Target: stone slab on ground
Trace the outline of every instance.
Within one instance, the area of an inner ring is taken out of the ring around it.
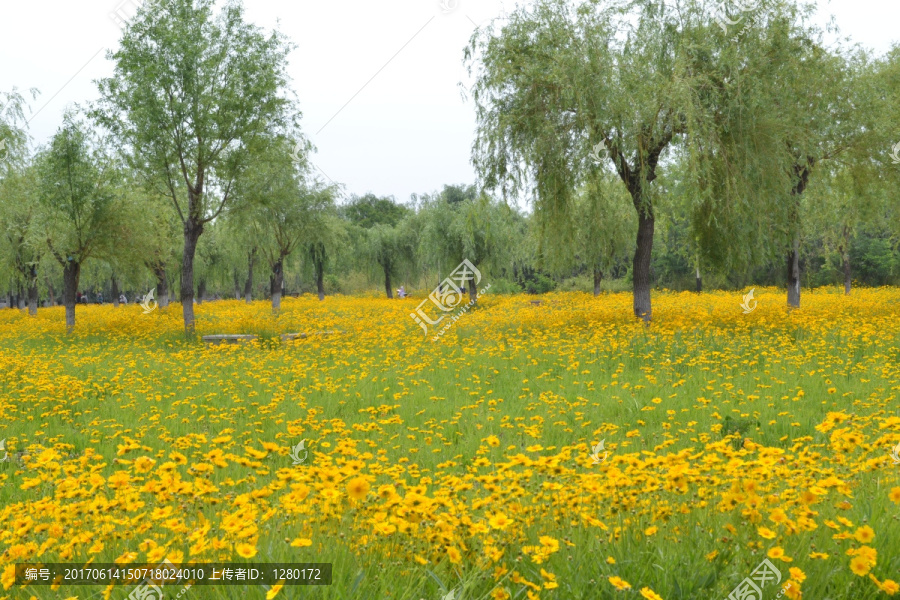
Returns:
[[[232,344],[242,342],[255,340],[259,336],[246,334],[218,334],[212,335],[203,336],[203,341],[209,344],[216,345],[224,343]]]

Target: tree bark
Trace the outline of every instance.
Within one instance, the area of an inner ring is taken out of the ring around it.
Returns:
[[[474,278],[468,280],[469,296],[470,296],[469,301],[472,306],[477,302],[478,294],[477,285]]]
[[[30,265],[29,270],[28,293],[28,306],[29,314],[33,316],[37,314],[38,296],[38,282],[37,265]]]
[[[599,296],[601,291],[601,285],[603,274],[601,270],[597,267],[593,267],[593,282],[594,286],[593,288],[595,297]]]
[[[255,260],[256,248],[252,248],[248,254],[248,276],[246,281],[244,290],[245,302],[250,303],[252,302],[253,267]]]
[[[202,232],[202,226],[194,221],[193,217],[189,217],[184,223],[184,248],[182,265],[180,299],[182,304],[183,317],[186,337],[192,338],[195,330],[194,305],[194,277],[193,266],[198,240]]]
[[[850,295],[851,293],[852,275],[850,262],[849,249],[850,243],[849,236],[850,232],[849,227],[845,226],[843,230],[843,243],[839,250],[840,250],[842,258],[844,278],[845,295]]]
[[[197,297],[197,304],[202,304],[206,291],[206,282],[205,278],[199,280],[198,284]]]
[[[49,301],[49,306],[54,307],[56,306],[55,292],[53,286],[52,281],[48,278],[46,281],[48,287]]]
[[[72,259],[65,263],[63,271],[64,289],[64,300],[66,320],[66,326],[67,334],[71,334],[75,326],[75,313],[76,297],[80,275],[80,264]]]
[[[279,258],[272,267],[271,284],[271,290],[272,310],[274,314],[280,312],[283,284],[283,258]]]
[[[159,308],[167,308],[169,301],[169,294],[165,266],[161,263],[156,265],[153,269],[156,279],[156,295],[157,303]]]
[[[789,306],[793,308],[799,308],[800,304],[800,277],[799,254],[799,248],[800,242],[799,237],[794,237],[793,246],[787,257],[787,268],[788,302]]]
[[[241,293],[237,269],[234,269],[234,288],[235,300],[239,300],[241,296]]]
[[[702,290],[702,279],[699,267],[697,267],[696,270],[696,292],[701,294]]]
[[[114,308],[119,308],[119,297],[120,293],[118,288],[118,284],[114,275],[111,279],[111,287],[112,299]]]
[[[393,299],[392,283],[391,281],[390,270],[388,267],[384,267],[385,284],[385,288],[386,294],[388,299]]]
[[[315,262],[316,277],[316,281],[319,300],[323,301],[325,296],[324,283],[324,261],[318,258]]]
[[[650,275],[651,257],[655,225],[655,219],[652,210],[649,206],[641,207],[635,202],[638,212],[638,231],[636,248],[633,263],[634,314],[648,324],[652,319],[651,296],[651,279]]]

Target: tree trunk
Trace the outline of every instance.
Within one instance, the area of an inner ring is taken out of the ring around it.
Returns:
[[[655,225],[655,218],[649,205],[645,208],[634,202],[638,208],[638,231],[636,248],[633,263],[633,277],[634,311],[635,315],[648,323],[652,320],[651,293],[651,277],[650,270],[652,249]]]
[[[385,288],[386,294],[388,299],[393,299],[392,283],[391,281],[390,270],[388,267],[384,267],[385,284]]]
[[[158,307],[162,309],[167,307],[169,302],[169,294],[165,266],[162,264],[158,264],[153,269],[156,279],[156,296]]]
[[[283,258],[281,258],[272,266],[271,285],[271,290],[272,310],[274,314],[280,312],[283,284]]]
[[[324,283],[324,260],[316,260],[315,263],[316,277],[316,281],[319,300],[323,301],[325,296]]]
[[[241,296],[241,293],[237,269],[234,269],[234,288],[235,300],[239,300]]]
[[[594,267],[593,270],[594,296],[596,297],[600,295],[601,289],[601,283],[603,275],[602,271],[598,267]]]
[[[194,307],[194,277],[193,266],[198,240],[202,232],[202,226],[194,222],[193,217],[189,217],[186,221],[184,227],[184,246],[182,266],[180,298],[182,306],[185,334],[187,338],[192,338],[195,330]]]
[[[254,247],[248,254],[248,276],[244,287],[245,300],[248,304],[252,302],[253,269],[256,250]]]
[[[468,280],[469,294],[470,298],[469,299],[471,305],[474,305],[477,301],[478,296],[477,285],[474,278]]]
[[[119,308],[119,297],[120,293],[118,288],[118,284],[114,275],[111,279],[111,289],[112,297],[114,308]]]
[[[197,304],[202,304],[204,297],[206,293],[206,282],[205,278],[199,281],[198,283],[197,300]]]
[[[849,253],[845,251],[842,254],[843,263],[844,279],[845,295],[850,295],[851,293],[852,276]]]
[[[30,265],[29,270],[28,293],[28,306],[29,314],[33,316],[37,314],[38,296],[38,284],[37,265]]]
[[[696,292],[701,294],[702,290],[702,278],[701,276],[699,267],[697,267],[696,270]]]
[[[851,293],[852,276],[849,253],[850,242],[849,238],[850,230],[846,225],[843,230],[843,243],[840,249],[843,265],[844,279],[845,295],[850,295]]]
[[[70,260],[65,263],[63,271],[64,289],[64,299],[67,334],[71,334],[74,329],[75,323],[75,313],[76,297],[80,275],[80,263]]]
[[[800,278],[799,255],[799,248],[800,242],[799,237],[794,237],[793,246],[787,257],[787,267],[788,305],[793,308],[799,308],[800,304]]]
[[[48,287],[49,301],[49,306],[54,307],[56,306],[55,292],[53,286],[52,281],[48,278],[46,281]]]

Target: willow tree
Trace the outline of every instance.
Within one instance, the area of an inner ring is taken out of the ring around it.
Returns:
[[[40,226],[49,251],[63,269],[65,315],[67,332],[71,332],[75,325],[76,294],[83,264],[90,258],[100,257],[113,251],[117,241],[122,210],[121,173],[120,166],[98,141],[90,137],[86,125],[67,113],[61,127],[52,139],[48,148],[38,155],[38,170],[40,178]]]
[[[604,275],[632,249],[633,239],[632,234],[635,218],[634,211],[629,208],[625,190],[616,180],[613,174],[598,170],[596,174],[577,191],[572,210],[556,218],[549,218],[543,212],[535,215],[534,223],[536,227],[538,264],[539,268],[546,267],[557,273],[570,272],[575,268],[586,268],[592,277],[594,295],[599,296]]]
[[[256,167],[239,183],[238,192],[241,198],[240,209],[230,216],[232,227],[245,228],[266,260],[270,271],[270,290],[273,312],[279,312],[284,284],[284,269],[286,260],[307,240],[316,240],[331,244],[328,235],[320,236],[318,229],[327,230],[328,224],[323,222],[323,214],[334,210],[333,189],[319,185],[313,181],[305,158],[311,146],[304,140],[299,142],[285,137],[272,139],[257,155]],[[247,270],[252,274],[252,262]],[[302,159],[298,150],[303,147]],[[321,274],[317,270],[317,282]]]
[[[100,81],[101,100],[96,115],[116,135],[132,157],[132,162],[156,192],[169,198],[183,225],[183,248],[180,291],[186,335],[194,335],[194,255],[203,229],[233,202],[234,183],[248,167],[253,147],[265,142],[272,133],[296,125],[292,102],[283,95],[287,85],[286,60],[290,46],[278,32],[267,34],[244,20],[243,6],[235,0],[229,1],[214,15],[214,0],[147,0],[125,31],[118,50],[109,56],[116,63],[113,77]]]
[[[695,121],[702,118],[702,106],[697,99],[702,77],[685,68],[687,52],[710,43],[700,34],[711,19],[692,1],[678,7],[655,1],[585,0],[574,4],[563,0],[539,0],[533,8],[520,8],[500,30],[476,33],[465,53],[470,72],[477,77],[471,93],[477,105],[478,128],[473,158],[484,186],[515,194],[533,188],[536,210],[557,219],[573,207],[573,195],[601,159],[619,176],[638,219],[633,267],[634,315],[651,321],[651,257],[655,226],[654,181],[669,147],[684,140]]]

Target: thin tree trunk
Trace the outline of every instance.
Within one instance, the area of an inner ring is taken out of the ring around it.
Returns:
[[[167,307],[169,303],[169,295],[166,271],[164,264],[159,264],[153,268],[156,279],[156,295],[158,307],[162,309]]]
[[[651,293],[651,278],[650,273],[651,257],[655,225],[655,218],[650,207],[642,208],[636,201],[635,203],[638,208],[638,231],[636,247],[633,263],[633,277],[634,311],[635,315],[648,323],[652,320]]]
[[[791,308],[799,308],[800,304],[800,278],[799,255],[799,248],[800,242],[799,237],[795,237],[793,243],[793,249],[788,253],[787,260],[787,274],[788,296],[788,303]]]
[[[471,305],[474,305],[477,301],[478,296],[477,285],[475,281],[474,277],[468,280],[469,294],[470,298],[469,299]]]
[[[385,288],[386,294],[388,299],[393,299],[392,283],[391,281],[390,270],[388,267],[384,267],[385,283]]]
[[[64,288],[64,299],[67,334],[71,334],[75,326],[75,313],[76,297],[80,275],[80,263],[71,260],[65,263],[63,272]]]
[[[253,267],[255,260],[256,248],[253,248],[248,254],[248,276],[246,281],[244,290],[245,302],[250,303],[252,302]]]
[[[38,296],[38,284],[37,265],[30,265],[29,270],[28,293],[28,306],[29,314],[33,316],[37,314]]]
[[[239,300],[241,296],[241,293],[237,269],[234,269],[234,288],[235,300]]]
[[[54,307],[56,306],[55,292],[53,286],[52,281],[48,278],[46,281],[48,287],[49,301],[49,306]]]
[[[202,226],[195,223],[192,217],[185,222],[184,231],[184,248],[182,265],[180,299],[182,304],[183,317],[186,337],[192,338],[195,330],[194,305],[194,275],[193,268],[198,239],[202,232]]]
[[[272,266],[271,285],[271,296],[273,313],[278,313],[281,307],[281,303],[283,283],[283,258],[281,258]]]
[[[201,279],[198,283],[197,300],[197,304],[202,304],[204,297],[206,293],[206,283],[205,279]]]
[[[843,230],[843,243],[840,249],[842,258],[844,278],[845,295],[851,295],[852,275],[850,262],[849,249],[850,243],[849,236],[850,232],[849,227],[845,226]]]
[[[602,271],[598,267],[594,266],[593,270],[594,296],[596,297],[600,295],[601,289],[601,283],[603,275]]]
[[[319,300],[323,301],[325,296],[324,281],[324,260],[315,260],[316,277],[316,281]]]
[[[114,275],[111,279],[111,283],[112,289],[111,289],[113,304],[115,308],[119,308],[119,295],[120,295],[116,278]]]
[[[699,267],[700,266],[696,267],[696,292],[701,294],[702,290],[702,279]]]

